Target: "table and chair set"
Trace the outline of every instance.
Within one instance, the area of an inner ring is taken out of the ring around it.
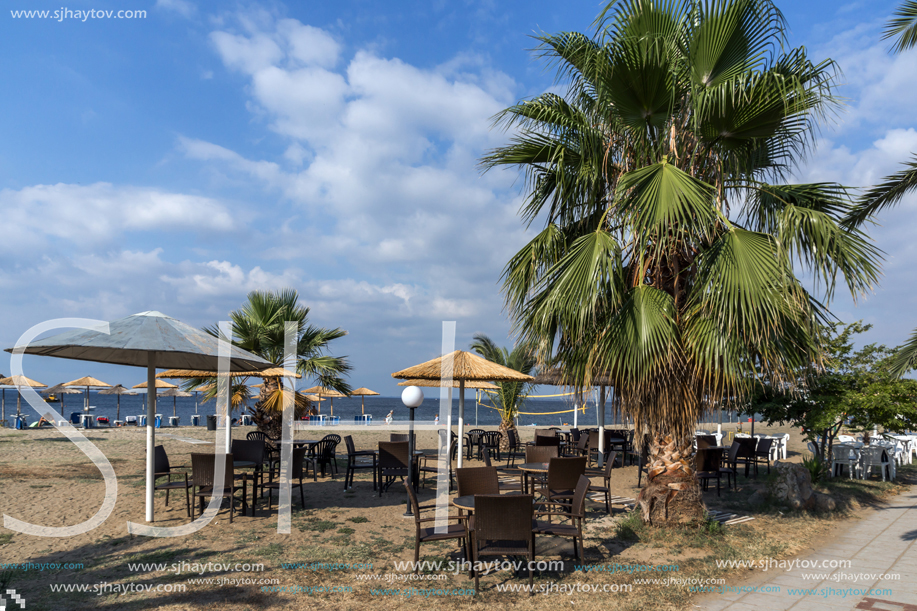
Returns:
[[[893,480],[896,476],[896,466],[911,464],[913,456],[917,453],[917,435],[907,434],[886,434],[870,438],[866,444],[862,436],[840,435],[831,447],[831,476],[842,476],[845,469],[849,478],[868,479],[877,468],[882,480]],[[813,442],[808,442],[808,448],[814,455],[818,454],[817,448]]]

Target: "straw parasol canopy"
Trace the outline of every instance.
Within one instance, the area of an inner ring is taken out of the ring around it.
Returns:
[[[451,364],[452,379],[459,381],[459,407],[458,430],[459,440],[464,436],[464,395],[465,383],[469,381],[514,381],[531,382],[535,378],[498,364],[466,351],[457,350],[451,353],[412,367],[393,373],[392,378],[412,379],[439,380],[443,378],[444,369],[449,372]],[[463,454],[459,453],[457,466],[461,467],[463,463]]]
[[[85,387],[85,394],[84,411],[89,411],[89,388],[110,388],[111,385],[90,376],[86,376],[63,384],[64,386],[81,387]]]
[[[380,394],[365,387],[361,387],[357,389],[350,392],[350,396],[361,396],[361,414],[365,413],[365,409],[364,404],[365,396],[376,396]]]
[[[398,386],[438,387],[446,386],[439,380],[434,380],[414,379],[398,383]],[[476,389],[495,390],[500,387],[492,383],[483,381],[469,381],[464,384],[465,389]],[[460,388],[460,381],[453,379],[452,388]]]
[[[41,391],[44,394],[52,395],[81,394],[81,391],[73,388],[67,388],[62,384],[58,384],[54,386]],[[59,403],[61,403],[61,407],[60,411],[63,416],[64,412],[64,400],[62,395]]]
[[[161,388],[165,389],[172,388],[177,388],[177,385],[172,384],[164,381],[158,378],[155,382],[155,388],[159,389]],[[132,386],[133,389],[144,389],[148,388],[148,382],[145,382]]]
[[[452,362],[452,379],[463,381],[517,381],[532,382],[534,378],[498,364],[466,351],[457,350],[444,357],[439,357],[418,365],[393,373],[392,378],[439,380],[442,374],[442,366],[444,358],[451,356]]]
[[[192,396],[192,393],[180,390],[178,387],[171,387],[158,395],[167,397],[170,396],[173,398],[173,417],[177,417],[176,398],[180,396],[181,397],[188,397]]]
[[[214,371],[201,370],[171,369],[157,374],[156,378],[183,379],[218,377],[218,373]],[[257,372],[243,373],[234,373],[228,374],[232,377],[258,377],[262,378],[285,377],[291,377],[299,379],[303,376],[279,367],[274,367]]]
[[[47,386],[47,385],[30,379],[23,375],[14,375],[0,380],[0,384],[17,387],[17,417],[21,415],[21,387],[28,386],[26,387],[43,388]]]
[[[120,421],[120,396],[125,394],[130,395],[136,395],[136,393],[132,392],[121,384],[115,386],[98,392],[99,394],[106,395],[116,395],[117,401],[116,421]]]
[[[331,397],[330,408],[330,415],[333,416],[333,397],[346,397],[347,395],[336,390],[320,386],[315,386],[299,392],[304,393],[309,393],[317,395],[320,397]]]

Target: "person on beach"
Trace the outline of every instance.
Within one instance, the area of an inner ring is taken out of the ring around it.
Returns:
[[[391,410],[387,415],[385,419],[386,424],[391,424],[391,423],[393,419],[393,411],[395,410]]]

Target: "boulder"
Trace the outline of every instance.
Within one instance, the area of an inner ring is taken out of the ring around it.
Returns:
[[[748,498],[747,503],[751,506],[756,507],[762,505],[766,501],[767,493],[763,490],[757,490]]]
[[[783,462],[778,461],[774,464],[775,476],[769,486],[769,493],[776,501],[784,504],[793,509],[811,509],[815,507],[816,501],[815,493],[812,487],[811,475],[803,464]]]
[[[815,495],[815,507],[817,511],[826,513],[834,511],[836,508],[836,501],[829,495],[816,492]]]

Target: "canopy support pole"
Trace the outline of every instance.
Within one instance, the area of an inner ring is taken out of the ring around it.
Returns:
[[[603,467],[604,454],[605,448],[605,437],[604,433],[605,427],[605,413],[606,387],[601,384],[599,393],[598,418],[598,425],[599,437],[598,441],[599,447],[599,454],[597,460],[597,464],[599,468]]]
[[[463,450],[462,446],[464,431],[464,414],[465,382],[464,378],[459,380],[460,385],[458,425],[458,449],[457,468],[463,468]]]
[[[155,376],[156,368],[155,364],[156,360],[154,351],[150,351],[148,355],[147,376],[147,395],[146,450],[146,522],[154,522],[154,493],[155,477],[154,473],[155,433],[154,427],[156,410],[156,380]]]

